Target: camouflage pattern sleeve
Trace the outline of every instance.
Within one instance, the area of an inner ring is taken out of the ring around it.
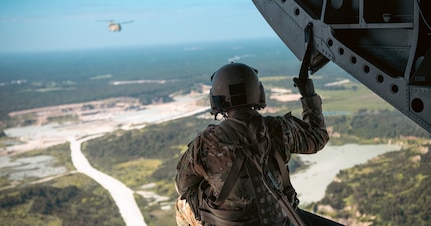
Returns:
[[[322,102],[320,96],[317,95],[309,98],[301,98],[303,109],[303,114],[302,112],[303,119],[301,120],[293,116],[289,113],[284,116],[282,121],[283,127],[283,132],[285,143],[287,150],[291,153],[308,154],[312,154],[317,152],[325,146],[329,139],[322,111]],[[289,157],[289,152],[285,154]]]
[[[200,145],[201,141],[200,136],[202,135],[198,135],[195,140],[190,143],[186,152],[182,156],[178,162],[176,169],[176,176],[175,180],[177,191],[181,197],[181,198],[185,198],[189,193],[193,192],[198,189],[199,183],[203,180],[203,176],[199,174],[195,171],[196,159],[196,155],[199,150]],[[199,167],[201,166],[196,166]]]

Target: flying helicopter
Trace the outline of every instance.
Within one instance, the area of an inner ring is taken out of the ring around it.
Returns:
[[[100,22],[109,22],[109,23],[108,27],[109,31],[116,32],[120,32],[122,28],[122,26],[120,25],[134,22],[134,20],[127,21],[121,22],[115,22],[112,20],[97,20]]]

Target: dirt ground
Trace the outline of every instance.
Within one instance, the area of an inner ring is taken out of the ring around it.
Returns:
[[[128,130],[142,128],[151,123],[158,123],[207,111],[209,107],[205,100],[208,98],[208,93],[209,87],[203,86],[199,92],[194,92],[184,95],[173,95],[174,102],[145,105],[141,105],[137,99],[133,98],[118,98],[74,104],[62,105],[28,110],[10,113],[10,117],[16,117],[29,118],[35,122],[34,125],[23,127],[9,128],[5,130],[6,135],[11,138],[16,138],[19,143],[0,149],[0,156],[17,154],[27,151],[46,147],[67,142],[70,137],[80,137],[111,132],[118,129]]]
[[[31,126],[11,128],[5,130],[6,135],[19,141],[15,144],[0,149],[0,156],[8,156],[31,150],[43,148],[67,142],[70,137],[81,137],[111,132],[118,129],[122,129],[126,130],[143,128],[150,123],[158,123],[209,111],[209,106],[208,95],[210,87],[202,85],[200,90],[185,94],[172,94],[173,102],[144,105],[140,104],[137,98],[122,97],[90,102],[63,105],[19,111],[10,113],[10,117],[19,118],[22,120],[31,120],[34,122]],[[292,94],[290,90],[276,88],[271,90],[269,98],[282,102],[296,101],[300,98],[299,94]],[[261,112],[264,113],[275,109],[268,107]],[[212,117],[208,112],[205,116]]]

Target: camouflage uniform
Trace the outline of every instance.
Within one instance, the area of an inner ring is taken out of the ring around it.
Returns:
[[[230,120],[242,121],[255,135],[245,134],[241,134],[241,144],[257,143],[255,141],[265,138],[265,133],[269,133],[269,137],[276,140],[276,144],[285,163],[289,161],[292,153],[305,154],[310,154],[315,153],[323,148],[329,139],[326,129],[322,113],[320,97],[318,95],[308,98],[301,98],[303,109],[303,121],[297,118],[288,113],[286,115],[277,117],[269,116],[263,117],[257,111],[250,109],[240,109],[232,115],[226,120],[220,123],[225,123]],[[181,199],[186,199],[191,208],[195,213],[198,205],[196,196],[199,186],[202,181],[206,181],[209,185],[207,189],[213,197],[217,198],[235,159],[235,146],[232,138],[222,131],[219,125],[209,125],[203,132],[199,133],[195,139],[189,145],[187,152],[182,156],[177,165],[176,186]],[[242,172],[236,182],[228,197],[222,205],[217,208],[228,210],[246,209],[254,206],[254,192],[249,178]],[[273,172],[280,184],[281,182],[280,173]],[[264,122],[269,130],[265,132]],[[293,188],[284,188],[294,190]]]

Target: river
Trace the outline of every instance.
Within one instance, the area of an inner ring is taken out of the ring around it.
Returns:
[[[381,154],[391,151],[398,151],[401,147],[397,145],[388,145],[384,144],[372,145],[346,144],[347,145],[335,146],[329,145],[319,152],[311,155],[300,155],[301,159],[310,165],[307,169],[291,176],[291,181],[297,192],[302,205],[312,202],[317,202],[323,198],[327,187],[334,179],[340,170],[346,169],[365,162]],[[74,135],[68,138],[70,143],[72,163],[78,171],[92,178],[107,190],[108,190],[119,209],[121,215],[124,221],[127,226],[145,226],[146,224],[133,195],[135,192],[118,180],[108,175],[93,168],[81,151],[81,144],[102,135],[91,135],[83,139],[76,139]],[[150,199],[155,199],[157,202],[166,200],[166,198],[148,191],[136,191],[136,193],[144,196]],[[9,162],[10,160],[0,165],[0,171],[13,165],[20,166],[20,162]],[[32,171],[38,170],[33,167]]]
[[[401,149],[401,147],[397,145],[388,145],[384,144],[370,145],[348,144],[340,146],[331,146],[329,145],[319,152],[311,155],[300,155],[301,159],[311,164],[310,167],[305,170],[292,175],[290,180],[298,193],[298,197],[302,204],[319,201],[323,198],[327,187],[333,180],[339,171],[345,169],[350,168],[356,165],[364,163],[373,158],[381,154],[391,151],[397,151]]]
[[[92,178],[110,192],[127,226],[142,226],[146,224],[133,196],[135,192],[116,179],[93,168],[81,151],[81,143],[101,135],[94,135],[108,133],[120,127],[124,129],[133,129],[142,122],[157,123],[191,115],[208,110],[208,106],[200,106],[194,103],[199,97],[178,97],[175,102],[160,105],[146,106],[146,110],[135,112],[123,112],[118,115],[111,115],[107,118],[85,122],[81,122],[60,125],[54,124],[16,128],[10,128],[5,131],[8,136],[19,137],[24,144],[15,145],[2,151],[14,154],[34,149],[51,146],[55,144],[70,141],[72,160],[76,169]],[[400,146],[390,145],[362,145],[351,144],[340,146],[332,146],[328,145],[325,149],[314,155],[301,156],[304,161],[308,161],[311,165],[308,169],[299,173],[292,175],[292,183],[298,192],[301,203],[306,203],[318,201],[323,198],[326,188],[340,170],[345,169],[364,162],[380,154],[394,150],[399,150]],[[159,197],[155,194],[137,191],[139,194],[162,201],[164,197]],[[7,156],[2,160],[9,162],[10,160]],[[6,164],[1,164],[0,170],[3,170]],[[86,139],[76,139],[85,135]]]

